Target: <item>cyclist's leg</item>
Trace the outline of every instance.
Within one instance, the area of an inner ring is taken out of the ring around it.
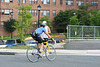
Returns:
[[[39,51],[43,50],[43,44],[44,46],[43,41],[41,37],[37,37],[36,41],[37,40],[38,41],[38,45]]]
[[[48,38],[44,38],[44,39],[43,43],[44,41],[43,49],[44,47],[44,52],[46,52],[46,47],[45,47],[47,44]]]
[[[38,43],[39,52],[40,51],[44,50],[43,49],[43,45],[45,44],[41,43]]]

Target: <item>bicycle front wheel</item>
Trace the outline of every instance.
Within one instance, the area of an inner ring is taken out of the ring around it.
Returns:
[[[51,61],[55,60],[56,56],[56,52],[54,47],[50,45],[46,48],[46,56],[49,61]]]
[[[37,54],[38,52],[37,48],[34,46],[30,46],[27,50],[26,54],[29,61],[32,62],[37,62],[39,58],[39,55]]]

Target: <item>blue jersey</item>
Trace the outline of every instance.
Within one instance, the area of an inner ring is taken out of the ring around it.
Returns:
[[[40,36],[43,32],[46,32],[46,29],[42,27],[39,27],[41,28],[38,28],[35,30],[37,34],[38,32],[39,38]]]

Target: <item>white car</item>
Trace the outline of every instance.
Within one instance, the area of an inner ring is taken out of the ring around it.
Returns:
[[[30,41],[28,45],[26,46],[34,46],[38,44],[38,42],[36,41]]]

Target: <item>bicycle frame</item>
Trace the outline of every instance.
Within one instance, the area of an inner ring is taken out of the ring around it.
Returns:
[[[51,52],[51,50],[47,42],[43,42],[46,44],[45,47],[45,48],[48,47],[47,49]]]

